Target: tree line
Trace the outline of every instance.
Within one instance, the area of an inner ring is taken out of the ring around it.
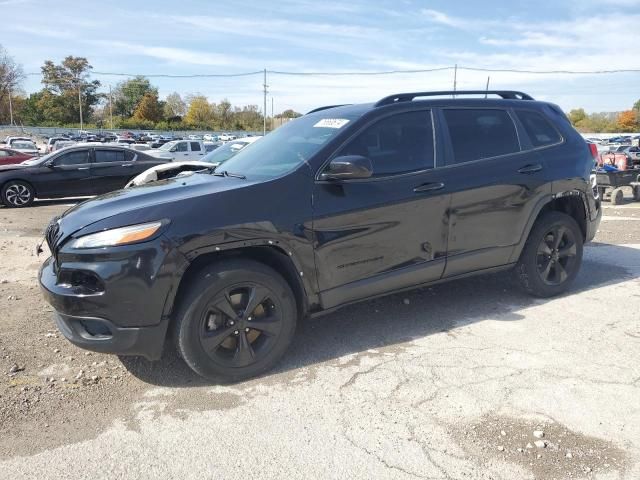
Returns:
[[[640,99],[633,105],[632,109],[620,112],[604,112],[587,114],[583,108],[574,109],[569,112],[568,116],[573,126],[579,131],[585,133],[610,133],[617,132],[634,133],[640,131]]]
[[[9,124],[11,115],[15,124],[61,127],[78,127],[81,115],[85,127],[104,128],[179,130],[197,129],[202,130],[263,130],[263,116],[257,105],[234,106],[225,98],[214,104],[201,94],[190,94],[183,97],[175,91],[161,99],[157,88],[145,77],[139,76],[122,81],[111,91],[104,92],[100,81],[91,79],[92,66],[85,57],[68,56],[58,64],[48,59],[41,68],[43,89],[27,95],[21,88],[25,75],[21,66],[0,46],[0,124]],[[275,116],[282,118],[294,118],[301,115],[293,110],[287,110]]]

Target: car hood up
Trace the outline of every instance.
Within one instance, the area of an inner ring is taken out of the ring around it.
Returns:
[[[106,229],[158,220],[167,218],[168,206],[180,202],[185,204],[179,208],[189,208],[189,202],[214,201],[210,198],[204,201],[203,197],[208,197],[223,192],[247,187],[253,183],[248,180],[231,177],[223,177],[202,173],[186,177],[163,180],[140,186],[114,191],[83,202],[66,211],[58,220],[62,239],[82,229],[86,228],[83,234]],[[179,211],[173,206],[172,211]]]

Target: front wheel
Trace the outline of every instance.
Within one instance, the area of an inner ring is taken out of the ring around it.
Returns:
[[[574,280],[580,268],[583,252],[583,236],[579,226],[573,218],[563,213],[557,212],[550,212],[538,219],[530,233],[515,270],[520,284],[527,293],[540,297],[551,297],[565,292]]]
[[[29,184],[22,181],[14,180],[6,183],[2,189],[1,193],[2,201],[7,207],[18,208],[26,207],[32,204],[35,197],[35,193],[33,187]]]
[[[258,262],[247,260],[234,259],[220,261],[204,268],[188,281],[175,316],[175,332],[176,346],[179,353],[192,370],[204,377],[215,380],[235,381],[257,375],[273,367],[285,352],[293,337],[297,319],[296,301],[289,285],[279,274],[269,267]]]

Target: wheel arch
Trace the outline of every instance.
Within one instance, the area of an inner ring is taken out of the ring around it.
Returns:
[[[205,267],[222,260],[233,258],[240,258],[252,260],[268,266],[281,275],[290,286],[294,294],[299,318],[305,317],[311,309],[309,295],[298,269],[288,253],[278,245],[255,245],[253,246],[245,246],[210,252],[205,252],[195,257],[186,267],[179,281],[178,285],[172,298],[167,299],[165,307],[165,315],[169,317],[172,324],[175,320],[172,315],[181,298],[194,277]]]
[[[573,190],[546,197],[540,201],[534,210],[527,224],[520,241],[514,248],[510,258],[510,263],[517,262],[533,227],[537,220],[547,213],[553,211],[564,213],[572,217],[578,224],[582,233],[585,242],[588,234],[587,224],[588,220],[587,212],[588,208],[584,192],[577,190]]]

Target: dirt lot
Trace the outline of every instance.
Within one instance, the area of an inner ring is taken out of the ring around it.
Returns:
[[[513,289],[510,276],[502,275],[464,280],[352,306],[300,326],[294,345],[278,368],[262,378],[230,386],[213,385],[200,380],[172,355],[157,364],[130,360],[125,367],[116,357],[85,352],[72,346],[57,333],[35,281],[40,261],[33,250],[48,219],[68,208],[65,202],[43,202],[27,210],[0,209],[0,472],[0,479],[43,478],[347,478],[538,479],[567,478],[640,479],[640,204],[607,207],[596,241],[586,248],[583,270],[570,294],[550,301],[534,300]]]

